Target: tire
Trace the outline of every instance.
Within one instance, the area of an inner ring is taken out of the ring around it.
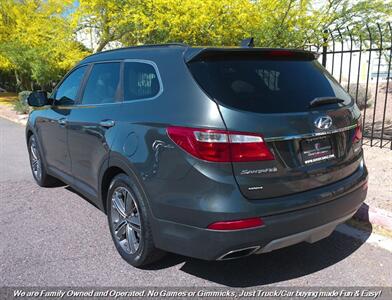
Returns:
[[[48,175],[46,168],[42,161],[41,151],[40,151],[38,143],[36,139],[35,135],[30,135],[28,142],[28,149],[31,169],[33,177],[38,185],[42,187],[50,187],[59,185],[60,181],[52,176]]]
[[[134,267],[144,267],[160,259],[164,254],[164,252],[154,247],[152,231],[149,219],[149,214],[147,201],[138,187],[126,174],[118,174],[111,182],[109,189],[106,203],[108,220],[111,235],[116,248],[122,258]]]

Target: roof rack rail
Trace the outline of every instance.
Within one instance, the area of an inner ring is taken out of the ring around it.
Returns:
[[[147,48],[162,47],[179,46],[184,47],[188,47],[190,46],[184,43],[179,43],[179,42],[177,43],[173,43],[155,44],[149,44],[133,46],[124,47],[113,49],[103,51],[91,54],[92,55],[86,56],[89,57],[105,53],[115,51],[130,49]]]

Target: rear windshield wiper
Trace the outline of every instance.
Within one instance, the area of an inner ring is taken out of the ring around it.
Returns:
[[[323,105],[328,104],[339,103],[343,103],[345,100],[335,97],[316,97],[318,98],[315,98],[309,103],[309,107],[314,107]]]

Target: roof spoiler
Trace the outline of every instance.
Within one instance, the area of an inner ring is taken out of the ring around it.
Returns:
[[[184,58],[186,63],[192,62],[193,61],[211,59],[228,58],[230,57],[237,58],[241,57],[246,58],[268,57],[273,57],[277,58],[280,57],[288,59],[314,60],[319,57],[319,53],[304,50],[296,49],[274,48],[188,48],[184,54]]]

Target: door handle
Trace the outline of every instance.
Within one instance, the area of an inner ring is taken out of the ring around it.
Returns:
[[[67,124],[67,119],[65,118],[59,118],[61,119],[57,119],[59,120],[57,121],[59,125],[64,126]]]
[[[101,126],[107,128],[113,127],[115,124],[116,123],[112,120],[104,120],[99,123],[100,125]]]

